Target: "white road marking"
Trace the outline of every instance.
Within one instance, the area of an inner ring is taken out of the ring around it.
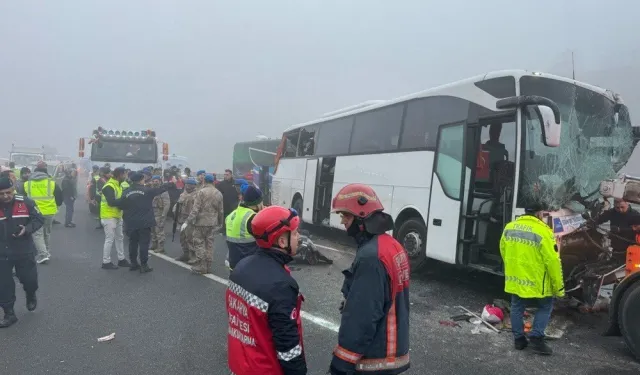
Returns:
[[[339,324],[334,323],[330,321],[319,316],[314,315],[305,311],[301,311],[301,317],[307,320],[312,323],[324,328],[332,331],[336,333],[339,331]],[[161,254],[149,252],[149,254],[164,260],[181,267],[191,271],[191,266],[185,263],[177,261],[169,256],[165,254]],[[201,275],[220,284],[224,285],[228,285],[228,280],[213,274],[205,274]]]
[[[314,243],[315,246],[319,248],[331,251],[340,253],[354,256],[354,253],[349,251],[341,250],[334,248],[322,245],[316,244]]]

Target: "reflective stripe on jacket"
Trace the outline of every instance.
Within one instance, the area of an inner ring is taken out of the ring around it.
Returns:
[[[55,181],[51,179],[44,179],[40,180],[28,180],[25,184],[25,191],[28,197],[34,201],[42,214],[46,216],[55,215],[58,210],[54,195],[55,187]]]
[[[100,219],[122,218],[122,210],[119,208],[110,206],[103,195],[100,204]],[[122,189],[119,182],[111,177],[103,187],[103,189],[107,187],[111,187],[114,191],[115,199],[120,199],[122,193]]]
[[[505,292],[525,298],[564,297],[564,287],[561,263],[552,229],[537,217],[530,215],[523,215],[506,225],[500,241],[500,251],[504,262],[505,284]]]
[[[256,252],[258,248],[255,239],[250,232],[248,226],[250,219],[257,213],[251,209],[240,205],[237,209],[231,212],[225,219],[226,229],[226,238],[229,254],[229,266],[232,270],[240,260]]]
[[[293,260],[290,256],[278,250],[262,249],[254,255],[243,259],[231,273],[226,294],[226,305],[228,316],[228,362],[231,372],[236,375],[307,375],[307,368],[304,353],[302,325],[300,311],[304,299],[299,292],[298,284],[291,276],[285,264]]]
[[[359,246],[354,260],[350,269],[343,271],[345,278],[342,289],[345,300],[338,337],[338,344],[334,350],[331,365],[338,370],[345,373],[370,374],[401,374],[410,368],[409,347],[409,321],[410,305],[409,298],[410,276],[410,265],[406,251],[393,237],[386,234],[358,238]]]

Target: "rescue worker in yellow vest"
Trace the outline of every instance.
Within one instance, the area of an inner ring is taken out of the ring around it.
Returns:
[[[40,161],[29,178],[25,183],[24,188],[26,194],[30,199],[34,200],[37,206],[44,218],[44,225],[32,235],[38,253],[36,257],[37,264],[46,264],[50,259],[51,255],[50,240],[50,236],[55,214],[58,212],[58,208],[63,204],[63,195],[60,187],[56,184],[55,180],[48,175],[46,163]]]
[[[16,177],[19,176],[20,176],[20,168],[16,168],[15,162],[9,162],[9,167],[10,169]]]
[[[565,293],[561,263],[552,229],[542,219],[546,207],[539,203],[530,203],[525,209],[525,214],[505,226],[500,242],[500,250],[504,263],[505,285],[505,292],[512,294],[511,307],[511,321],[514,338],[514,345],[517,350],[523,350],[529,345],[529,341],[534,352],[538,354],[547,355],[552,354],[552,350],[545,342],[545,330],[549,322],[553,306],[553,297],[563,297]],[[532,330],[529,334],[529,340],[525,336],[523,318],[525,309],[532,305],[538,308],[535,314]]]
[[[118,269],[118,267],[129,267],[130,263],[126,259],[124,253],[124,242],[122,211],[118,206],[122,195],[122,189],[121,184],[125,178],[125,169],[121,167],[114,169],[111,176],[102,189],[102,199],[100,205],[100,218],[105,234],[105,240],[103,250],[103,255],[102,268],[109,270]],[[111,258],[111,253],[114,242],[118,260],[118,265],[113,264]]]
[[[243,191],[242,197],[243,199],[239,206],[227,216],[225,220],[226,228],[226,239],[228,250],[227,259],[228,257],[228,267],[231,271],[240,260],[255,253],[258,248],[255,239],[249,229],[252,220],[256,213],[260,211],[263,207],[262,201],[263,199],[262,192],[257,188],[253,186],[247,186]]]

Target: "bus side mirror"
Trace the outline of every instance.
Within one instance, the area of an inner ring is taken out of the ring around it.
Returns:
[[[543,105],[538,105],[535,107],[535,111],[539,118],[541,126],[542,137],[544,142],[545,146],[550,147],[556,147],[560,146],[561,128],[561,123],[556,121],[554,113],[552,109],[547,106]]]
[[[544,144],[549,147],[558,147],[560,143],[561,118],[559,108],[557,104],[551,100],[545,97],[533,95],[522,95],[501,99],[496,102],[496,108],[503,110],[521,108],[528,106],[535,106],[535,112],[540,121]]]

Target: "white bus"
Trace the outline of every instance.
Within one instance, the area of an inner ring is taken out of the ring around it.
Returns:
[[[565,78],[526,71],[498,71],[387,101],[376,101],[330,113],[319,119],[290,127],[283,134],[272,185],[272,203],[297,209],[305,223],[342,229],[339,216],[329,212],[334,193],[348,183],[362,183],[373,186],[395,223],[394,236],[402,243],[410,256],[414,271],[425,265],[428,258],[499,274],[503,271],[498,242],[504,225],[522,213],[525,202],[531,199],[543,200],[558,208],[570,202],[590,199],[598,190],[600,181],[616,175],[632,153],[635,143],[628,111],[618,95],[606,90]]]

